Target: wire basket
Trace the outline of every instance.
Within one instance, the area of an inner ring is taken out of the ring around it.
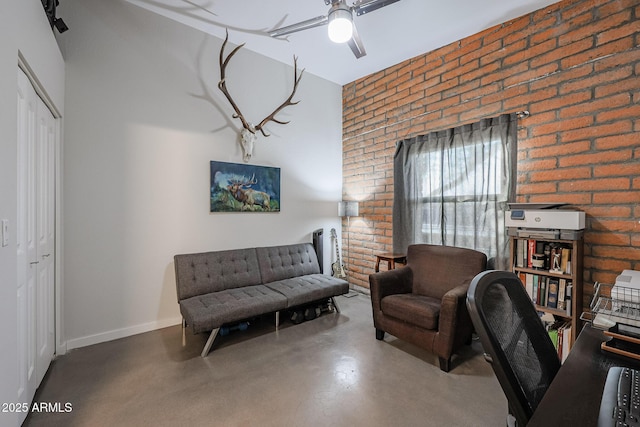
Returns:
[[[594,327],[606,330],[616,325],[628,325],[634,327],[640,328],[640,289],[636,288],[613,285],[596,282],[594,286],[594,295],[590,305],[591,313],[591,319],[583,319],[591,322]]]

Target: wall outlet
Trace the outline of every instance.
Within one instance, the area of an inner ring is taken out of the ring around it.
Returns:
[[[5,247],[9,245],[9,221],[6,219],[2,219],[1,224],[1,233],[2,247]]]

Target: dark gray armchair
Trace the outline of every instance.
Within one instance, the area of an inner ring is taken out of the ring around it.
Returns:
[[[377,340],[383,340],[386,332],[432,352],[439,357],[440,368],[446,372],[450,371],[452,354],[462,345],[470,342],[473,328],[466,306],[466,295],[471,280],[479,273],[486,269],[487,259],[486,254],[470,249],[436,245],[419,244],[409,246],[407,253],[407,265],[402,268],[369,275],[373,318]]]

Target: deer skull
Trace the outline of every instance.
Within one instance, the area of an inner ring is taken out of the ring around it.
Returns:
[[[294,82],[292,91],[288,98],[269,115],[262,120],[259,124],[255,126],[245,119],[239,108],[233,100],[226,86],[226,78],[225,71],[230,60],[237,51],[245,45],[242,44],[233,49],[225,59],[224,52],[228,39],[228,30],[225,39],[222,45],[219,57],[220,71],[220,80],[217,87],[222,91],[234,110],[233,118],[239,118],[243,127],[240,133],[240,141],[243,152],[243,160],[248,163],[252,156],[254,144],[257,139],[257,132],[259,131],[266,137],[271,136],[265,132],[264,127],[268,122],[272,121],[281,124],[286,124],[290,122],[276,119],[275,115],[288,106],[297,104],[299,101],[292,101],[303,73],[304,69],[298,74],[297,63],[297,59],[294,55]]]
[[[243,154],[243,158],[244,162],[250,162],[253,153],[254,144],[257,139],[257,135],[249,129],[243,128],[240,132],[240,141]]]

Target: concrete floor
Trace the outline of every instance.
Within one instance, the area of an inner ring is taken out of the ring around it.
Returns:
[[[449,374],[439,371],[437,357],[387,334],[383,342],[377,341],[372,323],[370,301],[367,295],[356,294],[351,297],[337,297],[342,314],[326,313],[316,319],[294,326],[284,315],[279,332],[274,331],[272,317],[254,320],[248,330],[217,338],[210,355],[202,359],[200,353],[207,337],[188,333],[186,347],[181,347],[181,328],[176,326],[71,351],[55,360],[36,395],[35,402],[60,403],[59,408],[71,408],[70,412],[30,414],[23,426],[306,426],[504,426],[507,407],[506,400],[490,366],[483,359],[479,342],[464,347]]]

